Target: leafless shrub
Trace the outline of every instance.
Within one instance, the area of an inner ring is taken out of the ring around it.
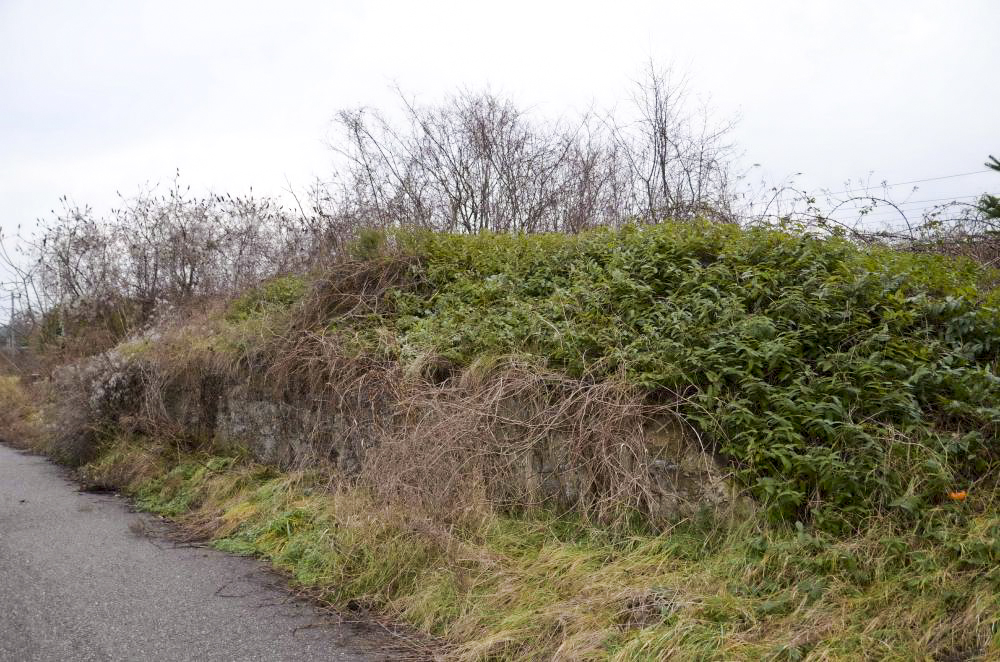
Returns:
[[[392,290],[405,290],[416,286],[413,268],[416,264],[417,258],[393,251],[363,259],[345,258],[328,264],[322,276],[316,281],[308,298],[296,311],[297,315],[293,323],[299,329],[316,328],[332,319],[350,322],[369,316],[383,313],[390,304],[385,295]]]
[[[50,399],[53,410],[53,424],[44,443],[46,453],[58,461],[72,467],[82,466],[97,456],[102,426],[91,405],[89,389],[91,385],[81,374],[63,375],[59,382],[60,396]]]
[[[52,421],[44,440],[47,452],[61,462],[75,467],[87,463],[98,455],[100,444],[117,434],[131,431],[132,422],[139,419],[143,399],[149,391],[142,363],[130,360],[117,351],[108,351],[56,368],[46,382],[48,392],[41,399],[50,410],[45,416]]]
[[[653,513],[657,496],[651,466],[655,459],[648,433],[652,421],[673,415],[669,406],[650,404],[642,393],[620,381],[577,379],[511,359],[482,362],[460,373],[450,365],[439,371],[433,358],[409,367],[353,352],[336,335],[304,333],[275,358],[260,386],[270,388],[273,397],[308,403],[322,422],[311,441],[320,458],[330,457],[331,445],[361,450],[345,470],[387,500],[415,504],[448,520],[494,508],[513,509],[544,506],[563,508],[609,522],[620,522],[633,513]]]
[[[471,233],[485,231],[543,231],[560,229],[565,186],[564,179],[572,142],[558,127],[531,122],[512,102],[490,93],[462,92],[438,106],[419,106],[400,95],[407,124],[404,131],[393,126],[380,112],[362,109],[341,111],[337,117],[344,133],[344,141],[334,147],[349,160],[340,199],[344,209],[358,218],[368,218],[379,227],[405,225]]]
[[[420,105],[399,93],[401,126],[389,121],[383,113],[369,109],[343,110],[336,117],[342,136],[330,146],[345,158],[346,166],[339,175],[334,206],[342,216],[366,220],[379,228],[408,225],[452,232],[573,232],[598,225],[617,225],[632,219],[646,222],[701,217],[734,221],[730,175],[731,148],[726,139],[733,125],[712,123],[706,110],[692,114],[685,85],[650,64],[628,105],[602,117],[590,112],[575,120],[543,121],[493,92],[462,91],[436,105]]]
[[[354,411],[380,409],[395,398],[399,367],[390,359],[348,348],[340,332],[329,330],[330,319],[343,326],[343,333],[350,333],[352,324],[383,312],[392,305],[387,296],[391,291],[415,286],[412,267],[414,258],[393,251],[369,260],[343,259],[329,265],[316,280],[308,297],[291,312],[284,327],[275,331],[252,355],[243,358],[246,365],[255,367],[260,377],[260,386],[271,390],[276,397],[310,399],[327,411]],[[366,419],[373,423],[378,417],[373,413]],[[356,416],[352,427],[358,425]]]
[[[86,331],[89,345],[102,348],[113,344],[164,306],[188,306],[199,299],[223,297],[239,292],[275,274],[304,269],[313,259],[323,235],[315,216],[299,216],[288,211],[269,198],[218,196],[194,197],[175,180],[167,192],[159,194],[155,188],[126,199],[106,217],[97,217],[89,207],[76,206],[63,199],[64,209],[50,220],[41,222],[35,235],[24,240],[23,247],[35,263],[25,280],[34,288],[27,299],[50,315],[39,323],[53,336],[64,338]]]
[[[366,228],[416,227],[453,232],[577,232],[590,227],[697,217],[732,220],[728,134],[731,124],[712,125],[706,113],[692,113],[684,84],[650,65],[636,84],[632,101],[614,112],[588,112],[577,118],[548,121],[493,92],[460,91],[438,104],[420,104],[400,93],[399,124],[374,109],[341,110],[336,119],[342,134],[331,146],[344,158],[331,183],[316,182],[301,195],[288,187],[296,208],[288,210],[271,198],[194,195],[176,179],[168,187],[143,190],[103,216],[63,198],[62,209],[40,223],[33,235],[19,237],[24,260],[8,254],[0,236],[0,261],[13,275],[28,322],[49,345],[62,349],[61,360],[109,348],[164,309],[189,310],[194,301],[231,296],[269,277],[339,260]]]
[[[706,218],[730,222],[738,220],[734,204],[730,163],[734,153],[728,137],[734,126],[732,122],[718,123],[711,118],[708,108],[704,104],[692,112],[687,81],[670,70],[659,68],[649,61],[642,77],[636,82],[630,104],[608,115],[607,120],[616,155],[624,164],[629,201],[629,214],[649,222]]]

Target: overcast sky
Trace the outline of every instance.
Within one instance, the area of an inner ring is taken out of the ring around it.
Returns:
[[[747,165],[761,163],[755,174],[776,182],[797,171],[801,187],[840,189],[846,179],[900,182],[980,171],[988,153],[1000,154],[1000,0],[850,2],[846,1],[572,1],[296,2],[0,0],[0,224],[8,231],[48,214],[62,194],[101,210],[114,203],[116,190],[133,193],[142,182],[169,180],[176,167],[196,190],[273,193],[329,173],[331,156],[324,143],[334,111],[345,106],[392,104],[392,84],[429,101],[459,86],[490,86],[547,115],[615,104],[627,97],[629,83],[649,58],[687,72],[693,90],[710,97],[718,118],[740,117],[735,137]],[[910,200],[966,196],[1000,188],[1000,175],[978,174],[927,182]]]

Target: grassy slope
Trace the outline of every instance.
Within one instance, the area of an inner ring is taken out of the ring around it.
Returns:
[[[529,354],[573,375],[623,375],[663,400],[683,390],[682,412],[719,443],[765,508],[738,523],[711,516],[678,522],[666,531],[608,529],[543,513],[514,517],[494,512],[447,524],[353,488],[330,489],[327,472],[280,473],[239,458],[181,454],[159,440],[110,439],[96,462],[83,469],[88,479],[122,487],[145,508],[176,517],[226,550],[264,556],[334,604],[361,603],[407,621],[449,643],[452,656],[467,659],[891,659],[974,659],[1000,656],[1000,517],[990,474],[995,468],[997,318],[992,274],[972,265],[767,233],[741,233],[732,229],[665,226],[642,232],[595,233],[579,237],[403,237],[403,251],[419,256],[412,283],[388,294],[391,305],[361,319],[329,318],[322,323],[358,351],[407,363],[433,352],[460,367],[490,354]],[[305,289],[295,277],[278,281],[235,301],[210,338],[200,331],[189,337],[215,352],[251,350],[261,328],[279,327]],[[967,489],[966,500],[948,499],[948,491]],[[378,241],[367,243],[368,256],[377,259]]]
[[[407,622],[450,643],[450,656],[465,659],[717,659],[974,659],[998,653],[999,596],[995,565],[1000,524],[994,505],[976,497],[939,507],[918,527],[899,526],[887,519],[874,520],[852,536],[833,536],[795,526],[770,524],[761,519],[731,523],[711,518],[680,522],[665,532],[610,532],[581,522],[544,515],[515,518],[494,515],[460,527],[444,528],[408,509],[378,503],[357,490],[329,490],[325,473],[283,473],[236,458],[177,455],[159,446],[120,442],[107,447],[101,460],[83,470],[91,480],[118,483],[146,509],[175,517],[196,532],[210,536],[221,550],[266,557],[301,585],[337,605],[359,603]]]

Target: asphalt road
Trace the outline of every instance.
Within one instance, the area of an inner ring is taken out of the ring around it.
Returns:
[[[82,493],[49,461],[0,446],[0,660],[5,662],[166,661],[376,660],[397,659],[392,641],[373,628],[338,623],[306,603],[292,600],[281,579],[257,561],[230,556],[210,549],[179,545],[157,534],[166,526],[150,516],[130,512],[126,501],[112,495]]]

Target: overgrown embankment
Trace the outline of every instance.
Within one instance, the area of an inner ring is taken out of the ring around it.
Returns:
[[[402,355],[427,348],[460,366],[497,353],[528,353],[571,375],[623,379],[661,402],[668,402],[735,466],[739,480],[779,518],[819,517],[821,525],[834,527],[896,506],[912,512],[987,474],[996,461],[999,383],[993,369],[1000,350],[1000,320],[991,288],[994,275],[969,263],[878,250],[862,251],[847,242],[799,237],[768,230],[744,232],[730,226],[685,225],[544,238],[430,236],[416,249],[423,255],[422,288],[399,296],[393,321]]]
[[[408,621],[448,643],[451,656],[469,659],[804,659],[985,659],[999,653],[1000,515],[995,506],[1000,333],[993,272],[973,264],[767,230],[688,224],[551,236],[365,235],[356,243],[352,259],[272,281],[225,305],[191,312],[57,375],[59,425],[39,443],[78,463],[86,479],[124,489],[144,507],[170,515],[231,551],[264,555],[333,604],[363,605]]]

